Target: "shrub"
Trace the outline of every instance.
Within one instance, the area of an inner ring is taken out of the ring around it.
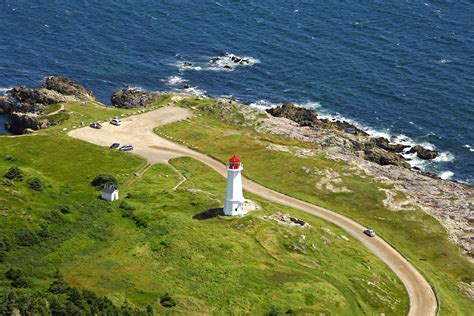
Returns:
[[[43,181],[39,178],[37,177],[33,177],[28,180],[28,186],[32,189],[36,191],[43,191],[44,189],[44,185]]]
[[[96,176],[91,183],[94,186],[103,186],[107,183],[114,183],[116,186],[117,182],[117,181],[115,177],[111,175],[106,173],[103,173]]]
[[[135,210],[135,207],[131,205],[126,201],[122,201],[119,206],[120,209],[124,210],[131,211]]]
[[[59,271],[56,271],[54,278],[54,280],[50,285],[49,289],[47,290],[51,293],[58,294],[63,294],[68,292],[69,288],[68,284],[65,281],[63,277],[60,273]]]
[[[64,205],[60,207],[60,212],[63,214],[67,214],[71,213],[71,210],[69,206],[68,205]]]
[[[135,215],[133,215],[132,218],[135,223],[135,225],[139,228],[146,228],[148,227],[148,223],[143,219]]]
[[[29,230],[22,230],[24,231],[19,231],[17,234],[17,244],[21,246],[31,246],[38,243],[38,239],[36,234],[33,232]]]
[[[10,155],[6,155],[5,158],[6,161],[12,161],[12,162],[17,160],[14,156]]]
[[[22,270],[15,268],[11,268],[5,272],[5,276],[7,279],[11,281],[11,286],[17,288],[24,288],[31,287],[31,283],[30,281]]]
[[[24,176],[23,171],[17,167],[11,167],[4,175],[5,178],[16,181],[22,181]]]
[[[172,307],[176,306],[176,303],[174,299],[167,293],[166,294],[160,297],[160,304],[164,307],[168,308],[172,308]]]

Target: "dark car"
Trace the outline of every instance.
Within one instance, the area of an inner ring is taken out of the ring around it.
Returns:
[[[366,229],[364,230],[364,234],[365,234],[370,237],[375,237],[376,235],[374,230],[370,229]]]
[[[113,143],[110,147],[110,149],[115,149],[120,147],[120,144],[118,143]]]
[[[125,144],[127,145],[123,145],[122,148],[121,146],[119,150],[122,151],[129,151],[133,150],[133,146],[130,144]]]
[[[94,122],[90,124],[90,127],[97,129],[101,129],[102,127],[102,125],[96,122]]]

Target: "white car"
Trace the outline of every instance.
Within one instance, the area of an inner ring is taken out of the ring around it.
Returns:
[[[109,122],[114,125],[119,126],[123,123],[122,122],[120,119],[113,119]]]

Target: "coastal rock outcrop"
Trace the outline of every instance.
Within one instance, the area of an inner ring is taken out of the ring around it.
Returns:
[[[372,140],[366,132],[347,122],[338,120],[331,120],[324,118],[319,118],[316,112],[310,109],[299,107],[290,103],[277,107],[265,110],[273,116],[286,118],[298,123],[300,127],[308,127],[320,130],[334,130],[341,133],[333,133],[321,138],[318,144],[322,147],[340,147],[355,153],[367,160],[383,165],[393,165],[411,168],[408,163],[399,153],[406,147],[391,144],[385,139],[378,139]]]
[[[87,90],[82,86],[65,77],[61,76],[51,76],[46,79],[42,87],[48,90],[52,90],[57,92],[61,94],[61,95],[72,96],[79,100],[88,101],[93,101],[96,99],[94,94],[90,91]]]
[[[41,117],[36,114],[30,113],[25,113],[15,112],[10,115],[10,121],[6,126],[9,131],[15,134],[23,134],[27,130],[34,130],[34,131],[42,129],[47,128],[53,125],[47,118]]]
[[[417,155],[420,159],[429,160],[434,159],[439,156],[439,152],[435,150],[426,149],[420,145],[417,145],[413,147],[406,153],[416,153]]]
[[[301,126],[309,126],[314,127],[319,120],[316,112],[312,110],[300,107],[290,103],[277,107],[267,109],[267,113],[271,114],[272,116],[279,117],[284,117],[296,122]]]
[[[267,112],[273,116],[279,117],[283,117],[287,118],[296,122],[301,126],[308,126],[317,128],[332,129],[338,130],[347,133],[355,135],[359,135],[368,136],[366,132],[347,122],[338,120],[332,120],[325,118],[319,118],[317,114],[314,110],[303,108],[291,103],[289,103],[278,107],[267,109]]]
[[[148,92],[142,91],[138,89],[128,88],[123,88],[113,93],[111,100],[113,106],[121,108],[125,108],[129,109],[134,108],[141,108],[145,107],[154,101],[158,99],[161,95],[160,93],[152,92]]]
[[[6,96],[0,97],[0,104],[1,112],[9,117],[9,121],[5,126],[8,130],[16,134],[21,134],[26,129],[36,130],[48,127],[57,123],[48,121],[47,115],[42,115],[47,106],[49,105],[67,101],[78,101],[95,100],[95,96],[83,87],[67,78],[61,76],[53,77],[46,78],[44,84],[39,88],[31,88],[24,86],[16,87],[7,91]]]

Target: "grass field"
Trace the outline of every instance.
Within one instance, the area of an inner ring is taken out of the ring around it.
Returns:
[[[16,165],[24,172],[24,181],[4,181],[0,183],[0,242],[8,248],[0,263],[0,292],[10,288],[3,274],[9,267],[18,267],[27,272],[33,283],[33,290],[46,291],[57,268],[62,273],[69,284],[108,296],[119,305],[125,302],[142,307],[150,304],[160,313],[264,314],[273,309],[283,313],[290,309],[297,314],[318,313],[344,315],[373,314],[400,315],[408,310],[408,299],[402,284],[384,264],[337,227],[302,213],[253,197],[264,209],[243,218],[214,217],[200,221],[195,216],[221,205],[226,181],[216,173],[190,158],[173,159],[172,165],[155,165],[141,178],[136,179],[126,192],[121,192],[121,201],[110,203],[98,199],[99,191],[89,184],[98,173],[110,173],[117,178],[119,185],[123,184],[146,163],[140,158],[75,140],[51,130],[41,135],[0,138],[0,175]],[[287,227],[261,217],[278,211],[290,213],[309,222],[312,227],[305,229]],[[170,309],[161,306],[158,299],[168,292],[178,304]],[[30,178],[39,178],[45,186],[39,192],[28,185]],[[188,179],[174,190],[183,175]]]
[[[468,260],[448,239],[446,231],[434,218],[416,209],[403,211],[390,211],[382,204],[386,194],[380,190],[390,188],[374,181],[348,164],[326,159],[322,153],[316,153],[311,156],[302,156],[297,153],[311,148],[310,144],[299,142],[283,137],[255,132],[253,122],[245,122],[243,116],[237,112],[224,112],[215,105],[213,100],[186,100],[181,105],[193,108],[198,114],[193,119],[158,128],[156,132],[162,136],[171,137],[224,162],[231,153],[237,153],[243,160],[246,176],[270,188],[341,213],[355,219],[362,224],[376,229],[379,234],[396,248],[418,268],[435,288],[441,300],[441,313],[445,315],[469,315],[474,303],[461,288],[465,287],[474,280],[474,268]],[[403,199],[403,194],[397,194],[397,199]]]

